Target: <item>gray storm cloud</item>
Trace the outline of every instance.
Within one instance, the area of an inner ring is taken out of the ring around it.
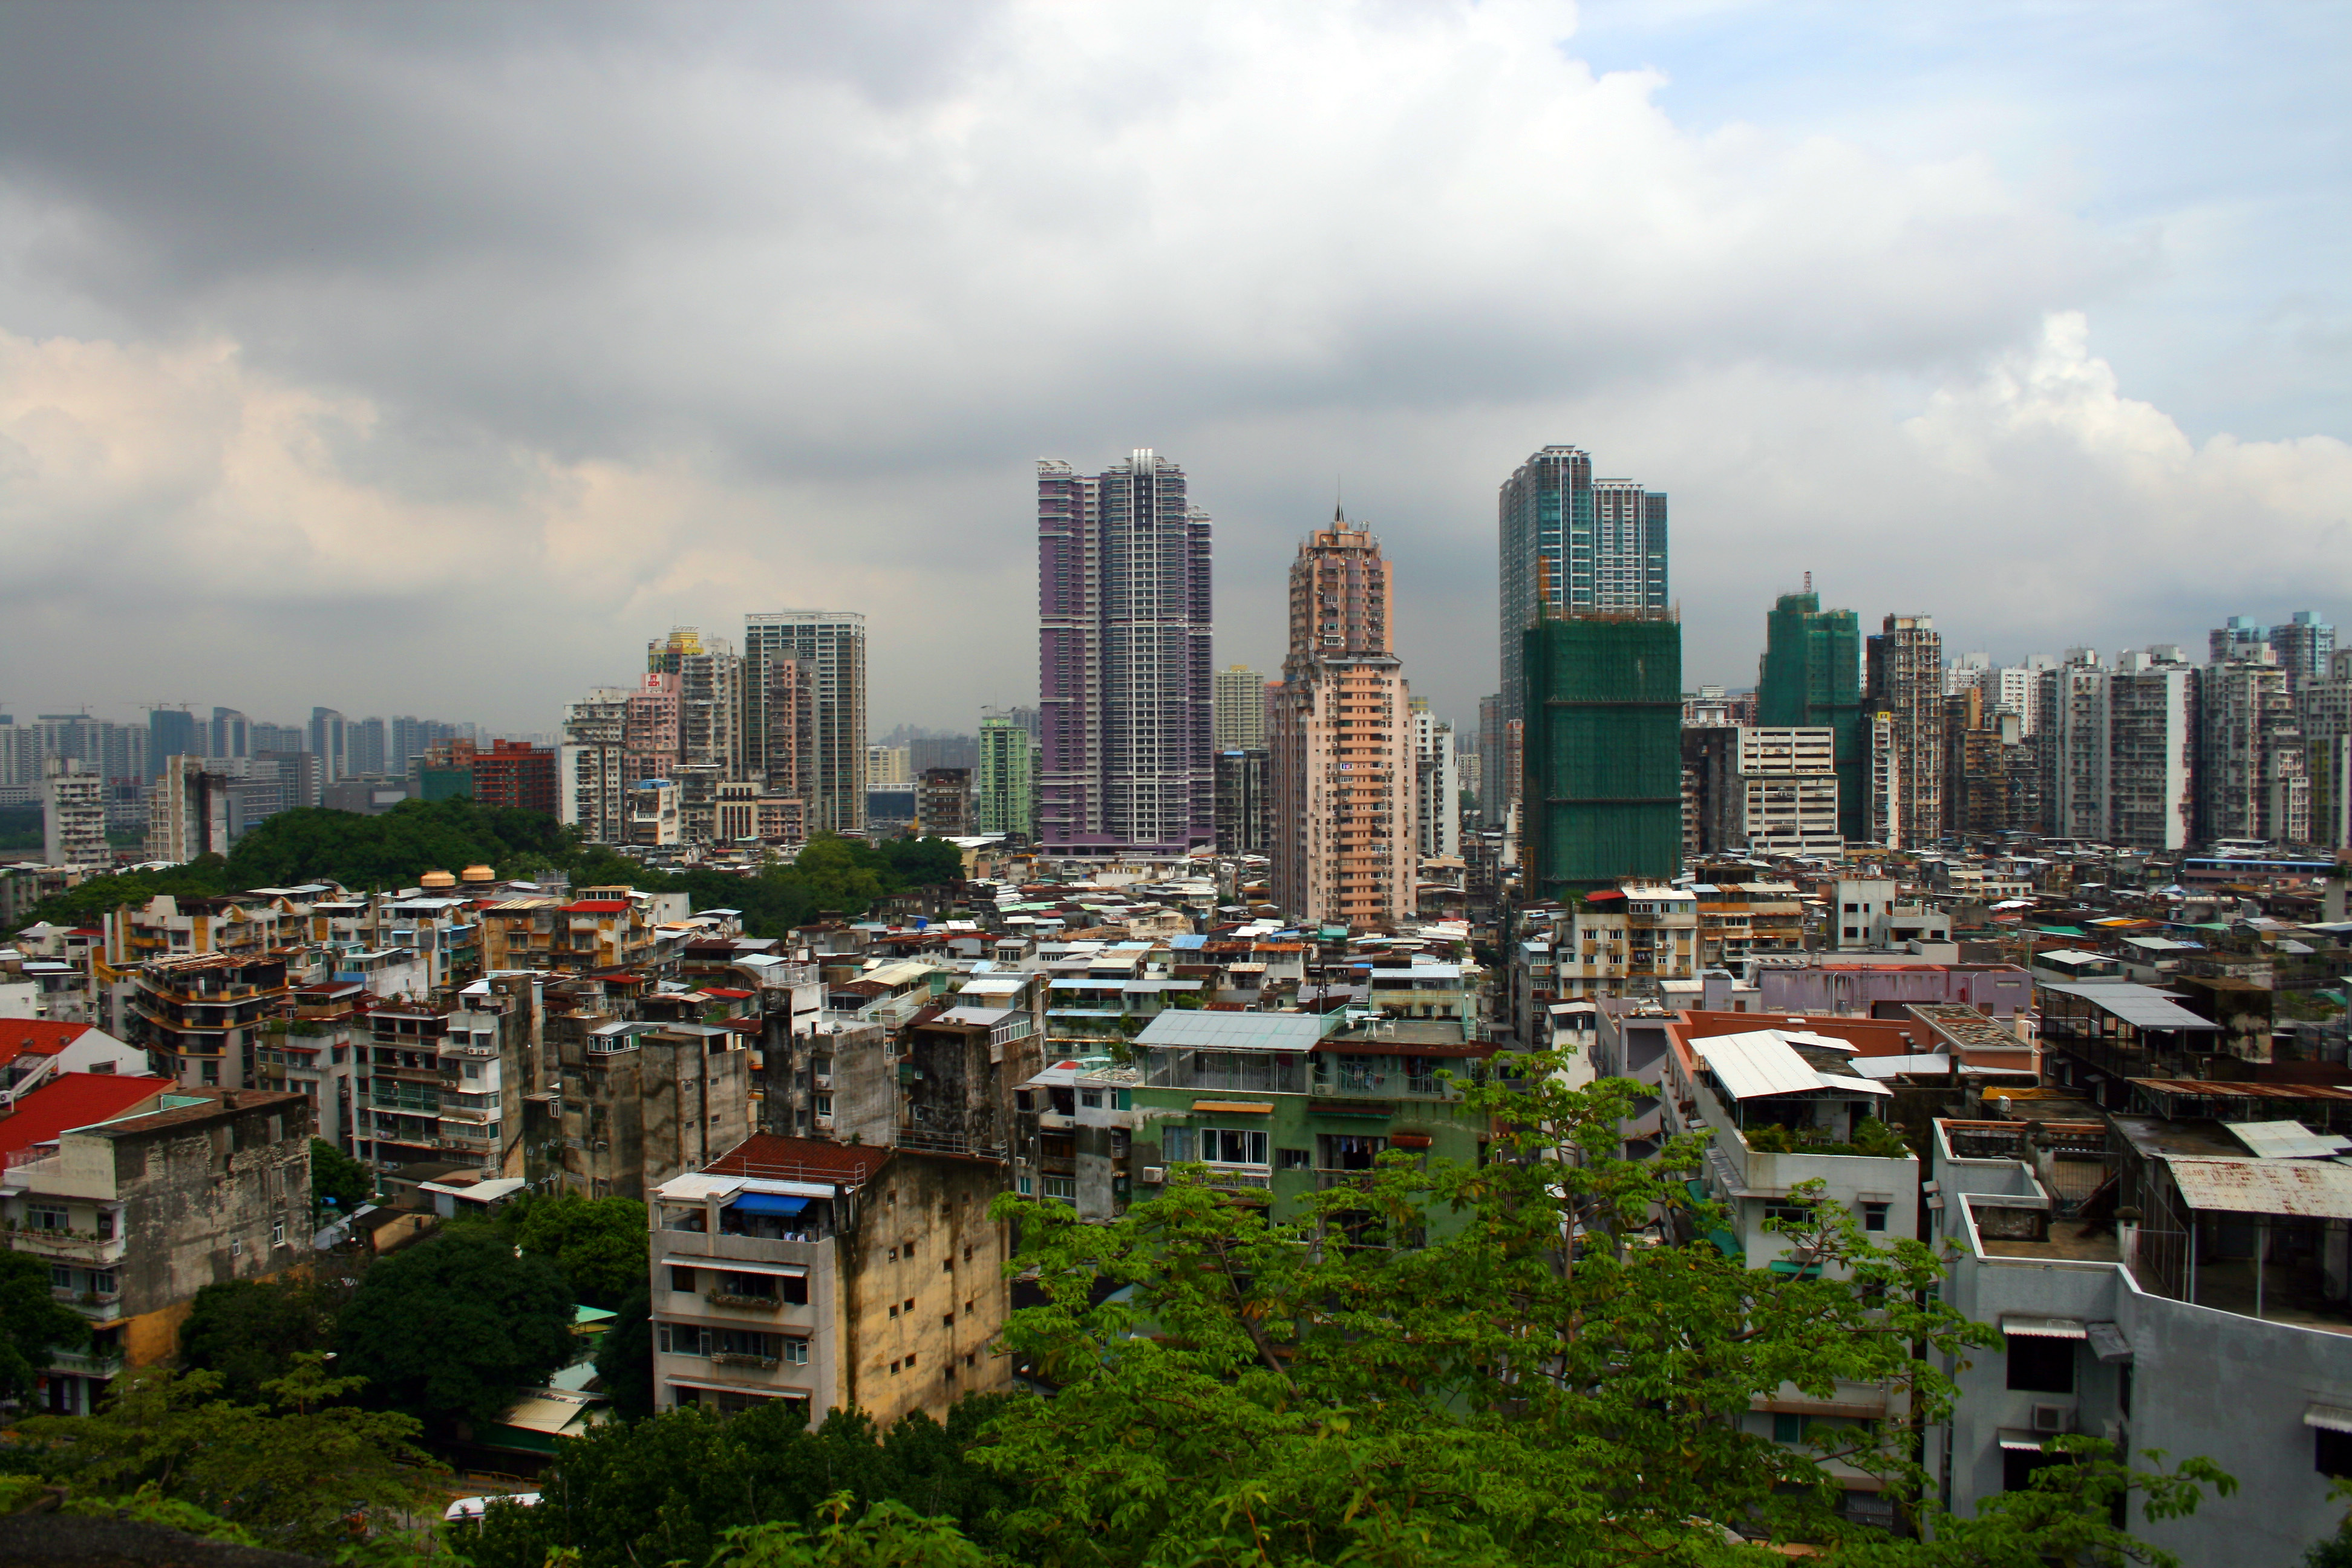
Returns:
[[[17,7],[0,13],[0,513],[15,706],[184,698],[267,712],[422,710],[543,730],[577,689],[626,676],[646,637],[792,605],[864,608],[874,624],[875,720],[948,725],[1034,692],[1030,458],[1098,465],[1145,444],[1183,461],[1218,528],[1220,658],[1277,660],[1283,564],[1339,484],[1400,563],[1401,641],[1416,685],[1459,719],[1493,683],[1493,488],[1535,446],[1564,439],[1672,494],[1691,678],[1743,680],[1770,595],[1810,568],[1839,604],[1937,613],[1955,646],[2027,649],[2189,638],[2214,614],[2347,601],[2352,458],[2339,440],[2197,441],[2124,390],[2095,351],[2096,301],[2147,271],[2149,253],[1976,156],[1901,159],[1852,139],[1677,124],[1651,74],[1591,70],[1564,6],[1476,6]],[[2210,558],[2216,525],[2261,542]]]

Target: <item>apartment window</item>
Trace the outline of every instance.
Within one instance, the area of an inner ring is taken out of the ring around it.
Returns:
[[[113,1211],[101,1209],[96,1212],[95,1221],[97,1237],[102,1241],[110,1241],[115,1238],[118,1215]]]
[[[34,1230],[64,1230],[69,1227],[68,1211],[62,1205],[41,1205],[31,1207],[28,1214],[27,1227]]]
[[[1082,1107],[1098,1109],[1102,1107],[1102,1096],[1100,1090],[1081,1089],[1078,1096],[1079,1102]]]
[[[782,1360],[787,1364],[806,1365],[809,1358],[809,1341],[803,1337],[786,1336],[782,1340]]]
[[[670,1289],[674,1291],[690,1293],[696,1289],[696,1271],[693,1268],[673,1267],[669,1269],[670,1279]]]
[[[1186,1163],[1194,1159],[1194,1136],[1192,1129],[1170,1128],[1162,1131],[1163,1158],[1170,1163]]]
[[[273,1247],[286,1246],[284,1221],[278,1221],[273,1225],[271,1236],[271,1244]]]
[[[917,1355],[911,1352],[905,1357],[905,1366],[911,1370],[917,1363]]]
[[[1264,1131],[1226,1129],[1202,1129],[1201,1132],[1202,1159],[1221,1163],[1265,1165],[1269,1157],[1269,1136]]]
[[[1811,1418],[1803,1414],[1776,1413],[1773,1417],[1773,1437],[1775,1442],[1785,1444],[1802,1443],[1806,1438]]]
[[[1891,1205],[1885,1202],[1864,1202],[1861,1205],[1865,1231],[1883,1232],[1886,1230]]]
[[[2064,1394],[2074,1392],[2074,1341],[2036,1336],[2011,1335],[2007,1340],[2007,1388],[2015,1391]]]
[[[53,1264],[50,1268],[50,1279],[53,1289],[71,1290],[74,1285],[74,1272],[70,1268]]]
[[[1076,1177],[1048,1175],[1043,1178],[1044,1195],[1050,1199],[1055,1199],[1076,1205],[1077,1197]]]
[[[1312,1165],[1312,1153],[1310,1150],[1284,1148],[1276,1151],[1277,1169],[1286,1171],[1311,1169]]]

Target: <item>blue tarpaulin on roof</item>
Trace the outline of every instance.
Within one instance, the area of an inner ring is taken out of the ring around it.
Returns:
[[[737,1196],[727,1205],[740,1213],[794,1216],[802,1213],[810,1201],[807,1197],[760,1193],[746,1193]]]

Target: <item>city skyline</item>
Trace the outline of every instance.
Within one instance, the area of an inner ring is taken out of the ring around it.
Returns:
[[[952,728],[1027,690],[1031,651],[998,612],[1028,586],[1024,465],[1037,453],[1159,447],[1213,479],[1222,526],[1220,664],[1279,662],[1281,563],[1339,485],[1381,527],[1411,596],[1399,623],[1423,693],[1459,724],[1494,680],[1458,630],[1491,605],[1491,486],[1532,448],[1570,440],[1673,492],[1689,679],[1747,685],[1753,603],[1830,568],[1864,622],[1917,608],[2005,661],[2067,641],[2193,644],[2223,616],[2270,604],[2352,620],[2343,499],[2352,481],[2341,333],[2347,231],[2326,135],[2346,42],[2303,8],[2168,7],[2157,26],[2115,13],[2019,13],[1993,30],[1959,6],[1804,16],[1602,5],[1184,13],[1184,51],[1137,50],[1139,12],[982,7],[911,33],[896,15],[703,13],[709,26],[552,14],[512,28],[447,12],[378,26],[323,10],[288,28],[195,5],[109,33],[83,8],[21,8],[11,18],[0,193],[22,216],[0,268],[0,505],[17,546],[0,601],[18,636],[5,696],[17,714],[221,696],[254,713],[453,711],[496,731],[550,732],[613,626],[727,626],[770,605],[843,605],[871,616],[877,717]],[[560,609],[486,666],[481,641],[521,603]],[[1105,85],[1087,109],[1031,89],[1048,60]],[[594,61],[618,47],[642,61],[629,92],[609,92]],[[1577,203],[1523,203],[1525,189],[1580,189]],[[1220,266],[1173,266],[1166,235]],[[1311,94],[1276,62],[1318,59]],[[560,145],[518,131],[572,123]]]

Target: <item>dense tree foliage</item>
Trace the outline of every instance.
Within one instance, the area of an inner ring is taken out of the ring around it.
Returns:
[[[578,1301],[607,1310],[615,1308],[633,1292],[645,1290],[647,1279],[649,1236],[646,1205],[637,1200],[614,1196],[592,1199],[576,1193],[523,1195],[483,1221],[528,1256],[543,1258],[557,1267]]]
[[[161,1366],[127,1372],[116,1380],[100,1412],[83,1417],[38,1416],[21,1423],[20,1431],[48,1479],[67,1483],[86,1500],[125,1494],[188,1506],[227,1521],[257,1542],[286,1551],[324,1552],[349,1540],[348,1520],[356,1512],[379,1511],[393,1521],[418,1509],[427,1498],[433,1461],[415,1445],[419,1424],[405,1415],[366,1411],[346,1402],[361,1380],[326,1375],[321,1355],[300,1356],[292,1371],[265,1386],[268,1406],[226,1400],[217,1373],[179,1373]]]
[[[237,1404],[261,1403],[266,1385],[291,1373],[301,1357],[329,1352],[335,1346],[337,1316],[350,1295],[340,1278],[289,1272],[272,1279],[222,1281],[201,1289],[179,1332],[183,1367],[218,1374],[221,1396]]]
[[[654,1414],[653,1363],[654,1344],[649,1286],[642,1277],[635,1291],[620,1302],[615,1317],[600,1339],[593,1363],[614,1415],[623,1421],[635,1421]]]
[[[923,1516],[951,1520],[971,1537],[984,1538],[987,1520],[1012,1501],[1004,1489],[964,1457],[982,1426],[1003,1401],[979,1397],[958,1404],[945,1426],[917,1414],[879,1433],[864,1415],[835,1412],[814,1429],[803,1426],[796,1408],[778,1401],[725,1419],[688,1408],[627,1424],[611,1423],[564,1445],[535,1484],[544,1501],[531,1510],[500,1510],[452,1542],[478,1568],[541,1568],[552,1550],[576,1552],[577,1568],[632,1568],[638,1563],[709,1563],[730,1530],[776,1521],[793,1527],[815,1523],[828,1500],[842,1493],[857,1505],[893,1500]]]
[[[1488,1164],[1417,1163],[1393,1152],[1362,1184],[1324,1192],[1304,1219],[1276,1224],[1262,1207],[1185,1178],[1109,1226],[1078,1225],[1065,1205],[1005,1198],[1047,1301],[1013,1316],[1007,1343],[1061,1386],[1056,1397],[1015,1405],[972,1456],[1013,1486],[1022,1500],[998,1521],[1002,1538],[1035,1562],[1136,1564],[1732,1563],[1757,1559],[1725,1530],[1831,1549],[1841,1563],[2008,1564],[2145,1552],[2110,1524],[2109,1509],[2133,1491],[2145,1519],[2170,1517],[2229,1478],[2200,1460],[2166,1473],[2133,1473],[2088,1438],[2067,1439],[2079,1459],[1963,1521],[1939,1516],[1904,1426],[1822,1420],[1796,1448],[1744,1431],[1737,1416],[1788,1386],[1827,1398],[1843,1383],[1879,1386],[1922,1425],[1940,1419],[1955,1394],[1938,1362],[1998,1344],[1995,1330],[1961,1320],[1937,1299],[1938,1264],[1919,1242],[1878,1247],[1834,1205],[1781,1225],[1822,1271],[1785,1277],[1747,1268],[1711,1247],[1637,1246],[1624,1239],[1658,1206],[1684,1205],[1700,1145],[1678,1141],[1652,1163],[1617,1158],[1617,1126],[1634,1087],[1621,1080],[1574,1091],[1543,1076],[1560,1062],[1537,1057],[1530,1090],[1478,1085],[1465,1093],[1513,1131]],[[1832,1463],[1875,1477],[1937,1542],[1896,1539],[1844,1520]]]
[[[88,1321],[53,1299],[48,1263],[28,1253],[0,1249],[0,1397],[22,1398],[29,1394],[39,1369],[47,1365],[50,1349],[76,1349],[89,1340]]]
[[[522,1387],[538,1385],[570,1361],[579,1347],[572,1332],[574,1299],[559,1268],[542,1258],[515,1256],[513,1246],[492,1226],[457,1226],[373,1265],[339,1321],[337,1341],[342,1371],[367,1379],[370,1400],[433,1423],[493,1422]]]
[[[331,1213],[347,1215],[372,1198],[376,1188],[373,1173],[364,1164],[345,1154],[332,1143],[314,1137],[310,1142],[310,1180],[314,1208],[322,1220]]]
[[[41,902],[28,919],[84,925],[121,904],[145,901],[157,894],[216,896],[255,888],[331,880],[358,891],[413,887],[424,872],[488,863],[503,877],[526,879],[561,873],[575,887],[625,884],[645,891],[685,891],[695,909],[740,908],[752,934],[779,936],[824,910],[863,915],[880,900],[908,888],[952,881],[961,876],[961,853],[942,839],[900,840],[878,845],[820,836],[790,865],[770,866],[751,876],[700,868],[673,874],[653,869],[604,847],[583,845],[551,816],[512,808],[489,808],[463,797],[434,802],[408,801],[373,816],[319,807],[279,812],[238,840],[227,858],[209,855],[182,866],[97,878]]]

